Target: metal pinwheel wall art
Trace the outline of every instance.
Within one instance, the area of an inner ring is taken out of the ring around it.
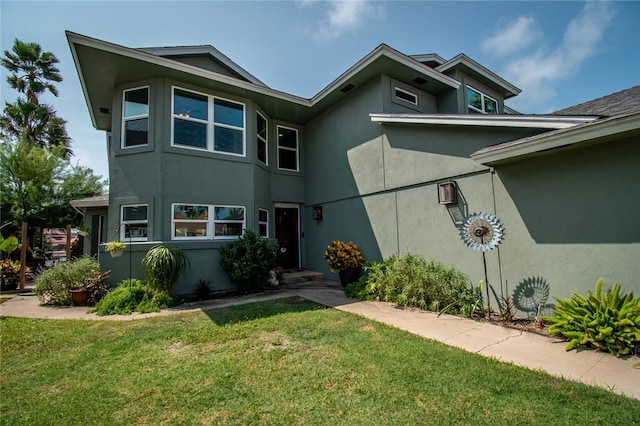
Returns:
[[[487,213],[475,213],[466,218],[460,230],[460,235],[465,245],[477,251],[485,252],[494,248],[502,241],[504,234],[504,230],[502,225],[495,215]]]
[[[504,235],[504,230],[502,225],[496,216],[488,213],[474,213],[466,218],[460,230],[460,235],[465,245],[477,251],[482,252],[487,300],[487,315],[490,315],[491,309],[485,252],[494,248],[502,242]]]

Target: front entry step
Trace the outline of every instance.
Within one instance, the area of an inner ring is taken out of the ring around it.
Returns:
[[[303,282],[312,281],[320,281],[324,280],[324,274],[315,271],[301,270],[303,271],[290,272],[286,272],[283,274],[283,278],[280,284],[282,285],[299,283]]]

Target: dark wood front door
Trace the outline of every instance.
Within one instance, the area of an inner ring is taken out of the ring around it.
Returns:
[[[286,249],[282,258],[285,270],[300,269],[299,256],[298,208],[282,207],[275,207],[275,229],[276,237],[278,241],[280,249]]]

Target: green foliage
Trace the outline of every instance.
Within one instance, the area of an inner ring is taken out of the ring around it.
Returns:
[[[173,305],[173,300],[172,296],[165,292],[158,292],[153,289],[141,281],[136,279],[122,281],[114,290],[110,292],[100,301],[96,305],[94,311],[99,316],[118,314],[123,315],[128,315],[135,311],[140,313],[157,312]]]
[[[349,297],[358,299],[363,300],[374,300],[372,292],[367,276],[359,277],[359,280],[349,284],[347,286],[345,289],[345,295]]]
[[[477,314],[484,315],[485,311],[483,303],[482,289],[483,285],[482,279],[476,287],[470,286],[467,287],[459,293],[457,299],[452,302],[441,310],[438,316],[449,312],[456,313],[461,316],[469,318],[473,318]]]
[[[220,249],[221,261],[221,266],[224,271],[228,273],[232,281],[240,287],[240,289],[246,292],[258,291],[264,287],[269,277],[269,271],[273,264],[276,253],[276,247],[269,245],[267,240],[254,232],[246,229],[242,236],[238,239],[229,243]]]
[[[86,256],[71,261],[58,264],[42,271],[34,280],[34,291],[43,304],[60,305],[71,305],[71,300],[67,291],[85,288],[97,280],[102,281],[107,277],[100,273],[100,267],[96,259],[92,257]]]
[[[195,300],[200,301],[207,300],[211,298],[211,294],[210,281],[200,279],[197,284],[194,292]]]
[[[350,293],[364,299],[374,299],[396,303],[401,305],[436,311],[450,305],[449,309],[459,312],[463,305],[470,303],[466,299],[475,300],[476,296],[475,291],[468,288],[468,278],[462,273],[453,268],[446,267],[441,263],[433,260],[427,261],[419,256],[407,253],[400,256],[394,255],[382,262],[378,262],[365,266],[368,276],[365,284],[362,280],[350,289]]]
[[[173,294],[173,290],[176,283],[185,270],[189,267],[189,260],[185,253],[182,249],[175,247],[155,246],[148,251],[142,261],[142,265],[148,280],[148,285],[157,292],[164,292],[168,294]]]
[[[596,284],[595,293],[590,292],[586,298],[576,293],[569,299],[563,300],[556,298],[557,303],[554,316],[544,318],[550,325],[548,334],[553,335],[562,335],[570,341],[565,350],[571,350],[583,345],[590,346],[619,356],[629,354],[639,349],[640,339],[640,297],[634,299],[632,291],[622,297],[620,284],[616,283],[611,289],[602,294],[603,279],[599,279]]]

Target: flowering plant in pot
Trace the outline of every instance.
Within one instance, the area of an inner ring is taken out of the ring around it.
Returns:
[[[342,241],[336,240],[327,246],[324,255],[327,261],[329,269],[333,272],[339,272],[341,283],[345,288],[348,283],[356,281],[359,277],[362,266],[365,260],[360,250],[356,244],[352,242],[346,243]]]

